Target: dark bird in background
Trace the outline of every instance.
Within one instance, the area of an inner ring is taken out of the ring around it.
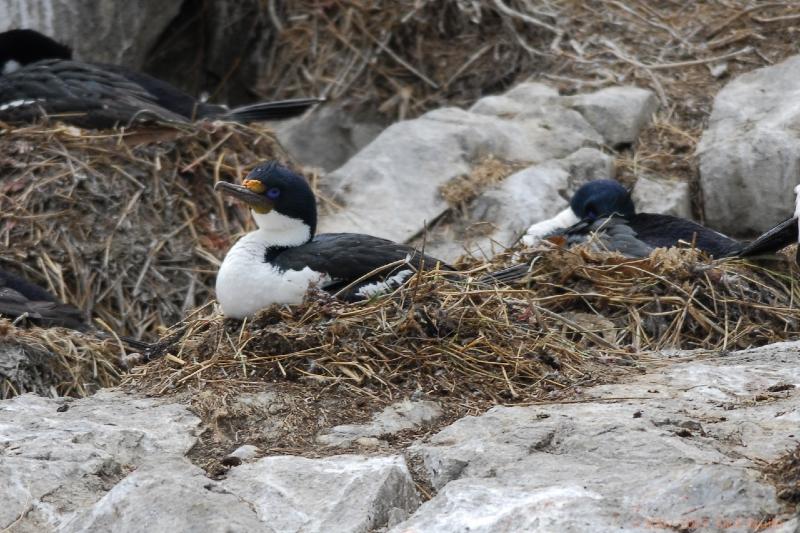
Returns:
[[[452,270],[438,259],[425,255],[411,246],[364,234],[344,233],[316,234],[317,212],[314,193],[304,178],[276,162],[268,162],[255,168],[240,185],[227,182],[217,182],[216,189],[245,203],[250,207],[258,229],[239,239],[226,255],[218,273],[216,284],[217,298],[226,317],[243,318],[273,304],[300,304],[309,287],[315,285],[348,301],[364,299],[393,290],[401,285],[418,270],[439,268]]]
[[[39,286],[27,280],[4,269],[0,268],[0,315],[15,319],[23,316],[32,323],[44,327],[59,326],[82,331],[89,329],[89,325],[85,322],[83,314],[79,309],[69,304],[63,303],[50,293]]]
[[[90,63],[72,60],[72,49],[34,30],[18,29],[0,33],[0,121],[29,123],[44,115],[58,115],[63,120],[86,127],[103,128],[146,120],[184,123],[202,119],[231,121],[244,123],[269,120],[279,120],[298,116],[323,99],[317,98],[302,98],[252,104],[234,108],[203,102],[162,80],[118,65]]]
[[[645,257],[655,248],[683,245],[692,245],[716,258],[731,257],[747,257],[775,252],[798,241],[798,230],[796,222],[791,229],[787,223],[778,230],[773,229],[750,243],[739,241],[692,221],[671,215],[644,213],[637,213],[629,191],[616,181],[602,179],[589,182],[578,189],[570,201],[570,207],[554,219],[566,224],[557,228],[547,225],[550,221],[533,225],[523,239],[529,245],[537,239],[558,236],[565,237],[568,244],[584,241],[591,233],[596,233],[604,247],[631,257]],[[541,227],[547,227],[547,234],[540,234]]]
[[[88,322],[83,312],[73,305],[59,301],[54,295],[38,285],[26,279],[0,267],[0,316],[42,327],[62,327],[91,334],[102,339],[110,339],[123,342],[127,347],[148,354],[152,348],[152,344],[125,336],[116,336],[97,329]]]

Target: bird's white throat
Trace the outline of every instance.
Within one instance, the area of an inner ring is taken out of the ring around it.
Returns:
[[[242,237],[226,254],[217,276],[216,285],[217,298],[225,315],[232,318],[243,318],[275,303],[284,304],[293,304],[300,303],[310,284],[322,282],[325,276],[308,268],[282,271],[266,262],[266,253],[269,248],[286,246],[291,247],[302,245],[311,238],[311,228],[301,220],[287,217],[273,211],[266,214],[252,213],[259,228]]]
[[[252,212],[255,221],[259,229],[257,231],[263,232],[265,241],[270,246],[298,246],[307,242],[312,238],[311,229],[306,223],[299,219],[289,217],[281,214],[273,210],[264,214]]]
[[[527,246],[533,246],[537,244],[544,238],[554,231],[567,228],[579,222],[579,218],[570,207],[567,207],[552,218],[534,224],[529,227],[522,239],[523,243]]]

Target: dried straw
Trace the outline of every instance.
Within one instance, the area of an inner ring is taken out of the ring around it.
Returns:
[[[37,125],[12,129],[0,123],[0,212],[0,265],[21,273],[44,286],[64,300],[77,306],[119,334],[152,337],[164,326],[183,318],[184,312],[212,298],[213,277],[222,256],[231,243],[231,238],[248,223],[243,211],[226,206],[212,190],[215,180],[240,176],[259,161],[284,157],[270,130],[239,125],[202,123],[192,126],[124,132],[96,132],[60,125]]]

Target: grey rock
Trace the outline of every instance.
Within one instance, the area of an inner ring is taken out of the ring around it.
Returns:
[[[357,114],[339,105],[322,105],[303,117],[275,125],[275,129],[278,140],[284,149],[297,161],[303,165],[320,168],[328,172],[332,171],[345,163],[351,157],[374,139],[385,129],[386,125],[381,118],[361,113]]]
[[[27,394],[0,403],[0,479],[5,480],[0,491],[0,528],[5,528],[16,521],[20,530],[50,530],[59,525],[65,517],[95,503],[103,494],[132,469],[148,461],[168,456],[183,456],[193,445],[199,420],[182,406],[161,404],[157,401],[137,398],[118,392],[103,391],[92,397],[70,402],[66,411],[57,411],[65,402]]]
[[[426,441],[413,445],[411,453],[422,460],[429,479],[441,492],[394,530],[479,531],[514,531],[514,524],[524,524],[523,530],[549,531],[557,524],[562,531],[650,530],[657,527],[711,531],[752,531],[767,516],[789,519],[760,468],[766,462],[772,462],[796,446],[796,431],[800,424],[800,390],[772,394],[770,401],[753,402],[754,395],[767,394],[773,384],[800,382],[800,342],[778,344],[721,357],[678,363],[623,384],[586,388],[586,403],[541,405],[533,407],[495,407],[482,416],[462,418]]]
[[[282,531],[260,520],[251,504],[226,490],[222,485],[209,479],[201,469],[182,459],[172,457],[144,465],[119,482],[93,506],[65,522],[59,531],[68,532],[78,531],[95,532],[131,532],[174,533],[200,531],[215,533],[238,532],[261,532],[268,533]]]
[[[635,87],[624,86],[605,88],[593,93],[569,97],[567,105],[580,112],[587,121],[601,134],[608,145],[614,147],[631,144],[636,141],[641,130],[650,123],[653,115],[658,110],[658,102],[655,96],[651,91]]]
[[[797,103],[800,92],[800,56],[794,56],[778,64],[750,72],[736,78],[724,87],[716,96],[708,125],[697,148],[700,172],[700,183],[704,198],[706,221],[711,227],[734,235],[761,232],[792,214],[794,205],[793,190],[800,174],[800,134],[797,125],[800,120],[800,107]]]
[[[559,105],[547,106],[530,105],[518,113],[501,115],[471,112],[453,108],[444,108],[430,112],[417,119],[396,123],[385,130],[374,140],[339,169],[327,176],[326,185],[346,209],[321,219],[321,231],[343,231],[366,232],[397,241],[406,241],[421,231],[426,223],[432,223],[448,209],[438,191],[441,186],[456,177],[470,172],[472,165],[490,154],[502,159],[525,161],[536,163],[566,156],[583,147],[600,143],[602,139],[579,113]],[[516,98],[522,98],[525,93],[524,87],[516,89]]]
[[[489,258],[515,244],[519,238],[532,224],[550,218],[568,206],[567,200],[578,187],[591,179],[610,178],[613,172],[613,158],[593,148],[582,148],[562,159],[554,159],[527,168],[513,174],[494,187],[487,190],[472,202],[466,214],[450,227],[441,228],[427,236],[426,252],[445,261],[452,261],[464,253],[479,257]]]
[[[77,2],[70,0],[33,0],[22,2],[11,0],[0,0],[0,31],[16,28],[29,28],[38,30],[73,48],[78,59],[119,64],[135,67],[141,66],[147,53],[179,11],[182,3],[178,0],[145,0],[137,2],[118,2],[114,0],[88,0]]]
[[[690,190],[687,182],[654,178],[646,175],[640,175],[633,188],[632,197],[638,212],[666,214],[688,219],[692,219]]]
[[[362,439],[394,434],[404,430],[417,428],[441,417],[443,413],[438,403],[431,401],[410,401],[406,400],[389,406],[373,417],[372,422],[365,424],[343,425],[333,427],[317,437],[317,441],[328,446],[347,447],[356,442],[373,446],[379,444],[379,440],[369,441]]]
[[[391,516],[395,516],[398,508],[410,514],[419,506],[419,499],[404,460],[400,457],[370,457],[344,455],[318,459],[286,456],[270,457],[233,469],[224,483],[225,489],[250,503],[262,522],[281,532],[364,532],[386,526]]]

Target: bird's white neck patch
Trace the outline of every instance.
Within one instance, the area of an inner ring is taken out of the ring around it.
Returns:
[[[4,63],[2,70],[2,74],[5,75],[15,72],[21,68],[21,64],[14,60],[9,60]]]
[[[274,212],[266,214],[253,214],[260,229],[243,236],[227,253],[218,273],[216,283],[217,300],[226,316],[240,319],[255,314],[260,310],[273,304],[300,304],[310,285],[326,282],[326,276],[307,267],[300,270],[281,270],[266,262],[265,254],[269,248],[283,246],[298,246],[310,240],[311,234],[309,226],[299,220],[290,218]]]
[[[535,245],[554,231],[567,228],[581,221],[571,208],[572,207],[568,207],[551,218],[534,224],[529,227],[521,241],[527,246],[533,246]]]
[[[260,214],[253,211],[252,213],[255,221],[259,229],[257,231],[263,233],[265,241],[268,246],[298,246],[307,242],[311,239],[311,228],[301,220],[289,217],[273,211],[265,214]]]

